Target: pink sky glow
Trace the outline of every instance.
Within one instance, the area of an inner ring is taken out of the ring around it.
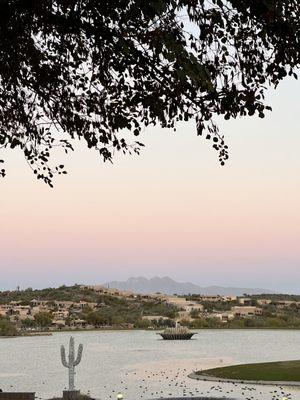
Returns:
[[[219,166],[216,154],[204,139],[197,137],[192,123],[180,125],[176,133],[148,128],[141,139],[147,144],[140,156],[117,156],[114,165],[104,165],[95,154],[78,145],[78,151],[65,160],[69,175],[57,178],[53,191],[34,179],[21,156],[8,152],[1,155],[7,160],[8,176],[0,183],[1,197],[0,204],[1,232],[0,289],[27,286],[39,287],[78,282],[98,283],[140,275],[149,277],[167,275],[181,281],[190,281],[202,285],[216,284],[266,288],[299,293],[300,263],[300,179],[299,90],[299,84],[289,80],[274,93],[270,93],[269,99],[274,111],[263,120],[255,118],[220,123],[230,147],[230,160],[224,168]]]

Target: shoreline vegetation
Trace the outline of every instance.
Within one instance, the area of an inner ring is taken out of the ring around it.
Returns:
[[[300,360],[294,360],[290,361],[282,361],[262,363],[243,364],[223,367],[199,371],[189,375],[190,378],[201,380],[222,381],[240,383],[270,384],[300,386]]]
[[[116,332],[114,331],[123,332],[138,331],[161,332],[163,328],[156,329],[134,328],[128,328],[117,327],[113,328],[103,328],[81,329],[77,329],[73,330],[69,329],[62,329],[47,331],[23,332],[19,332],[15,335],[4,335],[0,334],[0,339],[18,338],[25,337],[32,337],[51,336],[56,333],[69,333],[94,332],[110,332],[108,331]],[[194,331],[210,330],[214,331],[218,331],[222,330],[227,331],[253,331],[257,330],[262,331],[279,331],[283,330],[288,331],[299,331],[300,328],[286,327],[230,327],[220,326],[222,327],[200,328],[194,329]],[[196,340],[197,338],[192,339]]]
[[[76,396],[76,400],[93,400],[95,399],[91,397],[88,395],[84,394],[80,394]],[[54,397],[50,399],[48,400],[63,400],[63,398],[61,397]]]
[[[104,331],[113,330],[148,330],[158,331],[170,327],[174,327],[177,321],[181,325],[193,330],[210,329],[220,329],[233,330],[244,329],[251,330],[255,329],[270,330],[274,329],[300,330],[300,296],[272,294],[233,296],[209,296],[193,294],[184,295],[140,294],[97,286],[74,285],[69,287],[65,286],[35,290],[30,288],[23,290],[8,291],[0,292],[0,337],[29,336],[44,334],[48,332]]]

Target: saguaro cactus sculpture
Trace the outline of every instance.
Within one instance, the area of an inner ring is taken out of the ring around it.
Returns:
[[[66,359],[65,348],[62,344],[61,349],[61,360],[64,367],[68,368],[69,372],[69,390],[71,391],[75,390],[74,381],[75,371],[75,367],[80,363],[82,356],[83,349],[83,345],[81,344],[79,345],[77,358],[75,359],[74,339],[75,338],[71,337],[69,343],[69,350],[68,363]]]

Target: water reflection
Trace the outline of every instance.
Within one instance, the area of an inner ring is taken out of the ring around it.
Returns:
[[[199,332],[196,340],[174,342],[159,340],[154,332],[137,331],[127,332],[79,332],[74,334],[77,343],[83,343],[85,349],[81,364],[77,367],[76,385],[82,392],[89,393],[97,399],[116,399],[118,391],[124,394],[124,399],[146,399],[166,397],[198,397],[208,395],[221,398],[235,398],[243,400],[276,400],[285,397],[294,400],[300,399],[300,391],[281,388],[216,383],[190,380],[187,375],[194,370],[212,368],[217,366],[249,362],[272,361],[294,359],[296,354],[300,354],[300,331],[222,331],[204,330]],[[63,389],[67,387],[67,374],[60,361],[60,344],[67,344],[70,335],[66,333],[59,333],[48,337],[29,337],[0,340],[0,388],[4,390],[36,391],[38,398],[44,399],[61,395]]]

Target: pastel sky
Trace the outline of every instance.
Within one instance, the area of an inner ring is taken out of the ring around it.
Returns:
[[[76,153],[64,160],[69,174],[58,178],[53,191],[35,179],[27,167],[21,155],[10,151],[0,155],[7,160],[8,175],[0,184],[0,214],[1,228],[0,289],[20,287],[44,287],[66,283],[98,283],[140,275],[148,277],[167,275],[180,281],[190,281],[202,285],[222,285],[271,288],[278,291],[300,293],[300,142],[299,127],[300,105],[299,97],[300,82],[288,79],[276,92],[270,91],[267,97],[274,110],[265,119],[249,118],[219,123],[230,147],[230,159],[224,168],[218,164],[217,155],[208,142],[196,136],[193,123],[179,125],[176,133],[158,128],[148,128],[141,138],[146,145],[140,156],[118,156],[113,165],[103,164],[94,153],[78,144]]]

